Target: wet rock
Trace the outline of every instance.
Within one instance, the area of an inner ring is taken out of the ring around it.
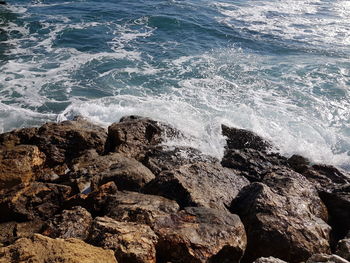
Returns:
[[[156,175],[160,174],[162,171],[171,170],[178,168],[183,165],[196,163],[200,162],[213,163],[218,163],[219,161],[215,158],[204,154],[198,150],[190,147],[177,147],[161,146],[157,146],[151,148],[146,154],[144,160],[141,162],[146,166]]]
[[[8,189],[16,185],[21,184],[26,184],[35,179],[35,170],[39,168],[43,164],[45,160],[45,155],[39,151],[38,147],[29,145],[19,145],[14,147],[6,148],[0,148],[0,191],[3,189]]]
[[[117,262],[112,251],[92,246],[80,240],[71,238],[66,240],[60,239],[52,239],[35,233],[34,236],[30,238],[22,238],[18,240],[12,245],[0,249],[0,263],[14,263],[27,262],[36,263],[51,262],[74,263],[93,263],[97,262],[110,263],[117,263]]]
[[[106,203],[106,208],[104,212],[107,216],[120,221],[136,222],[146,224],[152,227],[156,219],[163,216],[170,214],[175,213],[179,210],[179,206],[175,201],[164,198],[164,197],[152,195],[147,195],[139,193],[131,192],[125,192],[119,192],[109,197]]]
[[[277,258],[271,257],[262,257],[258,259],[253,262],[254,263],[288,263],[284,261]]]
[[[124,263],[156,263],[156,253],[155,246],[157,242],[157,237],[150,227],[146,225],[127,222],[119,222],[107,217],[97,217],[93,223],[91,241],[95,244],[102,247],[114,250],[117,260]]]
[[[167,138],[174,138],[181,137],[181,132],[167,124],[138,116],[129,116],[121,119],[119,123],[113,123],[108,129],[108,133],[107,150],[121,153],[130,157],[140,160],[142,159],[150,146],[154,146],[159,144]]]
[[[264,183],[253,183],[242,189],[238,196],[232,203],[231,208],[231,212],[238,214],[245,226],[248,238],[248,244],[244,260],[246,262],[251,262],[260,257],[271,256],[279,258],[288,262],[299,262],[307,260],[312,254],[319,253],[330,253],[329,240],[330,227],[325,222],[327,219],[327,211],[317,194],[316,188],[301,175],[292,171],[286,170],[282,170],[278,173],[271,173],[265,176]]]
[[[47,123],[40,127],[32,139],[32,143],[38,146],[40,150],[46,154],[49,166],[53,166],[67,162],[80,155],[86,150],[95,148],[98,153],[103,153],[107,135],[106,130],[85,120],[81,116],[72,121],[66,121],[59,123]]]
[[[151,194],[160,195],[177,201],[181,207],[192,206],[200,206],[221,209],[225,209],[237,195],[240,190],[249,183],[244,177],[238,176],[229,169],[225,168],[218,164],[198,163],[195,164],[185,165],[175,170],[162,172],[157,178],[146,186],[143,191],[146,193]]]
[[[159,241],[157,247],[157,262],[163,263],[168,261],[182,263],[186,263],[211,262],[215,263],[226,262],[239,262],[244,252],[246,245],[246,237],[244,227],[238,216],[224,211],[206,208],[198,208],[190,207],[175,214],[160,218],[156,221],[155,231],[159,237]]]
[[[306,158],[302,156],[298,155],[293,155],[289,158],[288,159],[288,163],[291,168],[295,171],[302,174],[308,170],[310,166],[310,161]]]
[[[350,261],[350,238],[346,238],[348,239],[343,239],[339,241],[337,247],[336,254],[345,259],[349,261]]]
[[[222,125],[222,134],[227,137],[227,149],[244,149],[248,148],[260,151],[266,151],[271,149],[272,147],[271,143],[259,136],[253,132],[247,130],[234,128],[233,127],[229,127],[225,125]]]
[[[348,263],[350,262],[336,255],[320,254],[315,254],[306,261],[306,263],[319,263],[323,262],[328,263]]]
[[[20,223],[16,222],[12,221],[13,222],[0,223],[0,247],[2,246],[6,246],[12,244],[16,240],[20,238],[26,237],[30,237],[35,233],[40,233],[44,224],[44,222],[39,220],[36,220],[32,221],[24,222]]]
[[[93,220],[91,214],[87,210],[83,208],[78,206],[79,207],[74,207],[70,210],[66,210],[50,219],[45,227],[43,234],[50,237],[55,238],[75,238],[85,240],[88,238],[91,225]]]
[[[139,191],[141,187],[155,178],[154,174],[146,167],[141,163],[132,158],[128,158],[118,153],[112,153],[104,156],[100,156],[93,150],[88,152],[84,155],[78,158],[73,160],[72,177],[76,178],[76,184],[81,192],[83,193],[87,192],[95,187],[106,183],[112,180],[117,185],[118,189],[123,190]]]
[[[14,221],[28,221],[33,220],[36,218],[40,218],[44,220],[54,215],[61,207],[63,202],[69,195],[71,191],[71,188],[67,186],[54,184],[34,182],[25,187],[17,186],[12,188],[1,197],[0,202],[0,222],[16,220]]]
[[[268,153],[247,148],[239,150],[234,149],[226,151],[221,163],[225,167],[231,168],[236,174],[244,176],[250,181],[253,182],[262,181],[264,176],[271,171],[278,170],[282,167],[288,166],[286,158],[281,156],[277,153]]]

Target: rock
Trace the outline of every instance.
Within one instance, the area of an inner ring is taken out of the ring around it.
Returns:
[[[19,238],[27,237],[31,237],[34,233],[40,233],[44,224],[44,222],[39,220],[35,220],[33,221],[24,222],[20,223],[16,222],[12,221],[13,222],[0,223],[0,247],[9,245]]]
[[[253,149],[245,149],[237,150],[235,149],[227,150],[224,155],[221,164],[225,167],[231,168],[236,174],[244,176],[251,182],[261,182],[266,174],[274,170],[278,170],[282,167],[288,166],[286,158],[281,156],[277,153],[267,153]]]
[[[50,237],[55,238],[75,238],[85,240],[88,238],[90,229],[93,221],[91,214],[85,209],[81,207],[77,206],[72,208],[71,210],[66,210],[50,219],[45,227],[43,234]]]
[[[350,238],[346,238],[348,239],[343,239],[339,241],[337,247],[336,254],[345,259],[349,261],[350,261]]]
[[[244,149],[249,148],[260,151],[266,151],[271,149],[272,145],[266,140],[259,136],[253,132],[247,130],[234,128],[226,126],[227,125],[222,125],[222,134],[227,137],[227,149]]]
[[[348,263],[350,262],[336,255],[320,254],[315,254],[306,261],[306,263],[319,263],[323,262],[328,263]]]
[[[155,220],[160,217],[170,214],[175,213],[179,210],[179,206],[175,201],[164,198],[164,197],[152,195],[147,195],[139,193],[131,192],[119,192],[109,197],[106,203],[106,208],[104,212],[107,216],[120,221],[136,222],[149,225],[149,226],[153,227]]]
[[[8,189],[16,185],[21,184],[26,184],[35,179],[35,170],[43,164],[45,160],[45,155],[39,151],[38,147],[29,145],[20,145],[9,148],[0,148],[0,191],[3,189]]]
[[[108,127],[108,131],[107,150],[121,153],[130,157],[141,160],[150,146],[154,146],[164,142],[166,138],[176,138],[182,136],[181,132],[167,124],[138,116],[129,116],[121,119],[119,123],[114,123]]]
[[[171,170],[178,168],[183,165],[196,163],[201,162],[212,163],[216,163],[220,162],[215,158],[207,155],[202,154],[200,151],[190,147],[177,147],[161,146],[157,146],[151,148],[145,155],[145,157],[142,161],[145,166],[146,166],[156,175],[160,174],[162,171]]]
[[[95,152],[89,151],[88,153],[78,158],[73,160],[74,165],[72,169],[73,171],[72,176],[76,178],[76,183],[81,193],[88,192],[92,188],[93,191],[95,186],[99,186],[113,180],[119,189],[124,190],[139,191],[144,185],[155,178],[154,174],[146,167],[141,163],[132,158],[128,158],[118,153],[113,153],[104,156],[100,156]]]
[[[47,219],[54,215],[61,207],[63,202],[69,195],[71,191],[71,188],[67,186],[47,183],[34,182],[26,186],[17,186],[12,188],[7,192],[1,196],[0,203],[0,222],[16,220],[14,221],[27,221],[37,219],[35,218]]]
[[[30,238],[22,238],[18,240],[12,245],[0,249],[0,263],[18,263],[22,262],[39,263],[50,262],[73,263],[93,263],[97,262],[110,263],[117,263],[112,250],[107,250],[89,245],[80,240],[71,238],[66,240],[60,239],[52,239],[35,233],[34,236]]]
[[[199,208],[189,207],[184,210],[166,217],[162,217],[157,220],[155,227],[155,231],[159,237],[159,241],[157,247],[157,262],[168,262],[187,263],[210,262],[214,263],[229,262],[239,262],[244,252],[246,245],[246,237],[244,227],[238,216],[225,211],[206,208]]]
[[[7,148],[11,148],[20,144],[26,144],[31,145],[32,143],[32,139],[37,132],[39,128],[23,128],[21,129],[17,129],[6,133],[0,134],[0,145],[4,146]]]
[[[164,171],[153,181],[143,188],[144,193],[160,195],[170,199],[176,200],[181,207],[192,206],[200,206],[219,209],[226,209],[241,189],[249,183],[244,177],[238,176],[228,169],[223,167],[218,164],[202,163],[194,163],[196,164],[184,165],[177,169],[170,171]]]
[[[329,240],[330,227],[325,222],[327,219],[327,211],[317,194],[316,188],[301,175],[292,171],[286,170],[282,170],[278,173],[273,173],[267,174],[264,178],[264,183],[253,183],[243,188],[236,199],[232,202],[230,211],[239,215],[246,229],[248,238],[248,244],[244,260],[246,262],[251,262],[260,257],[273,256],[289,262],[299,262],[307,260],[312,254],[319,253],[330,253]]]
[[[107,135],[106,130],[81,118],[77,118],[72,121],[66,121],[59,123],[47,123],[40,127],[37,133],[32,138],[32,143],[38,146],[40,150],[46,154],[49,166],[53,166],[67,162],[81,155],[85,150],[94,149],[99,153],[103,153]]]
[[[107,217],[97,217],[93,224],[91,241],[99,246],[114,250],[118,261],[125,263],[156,263],[156,253],[155,246],[157,242],[157,237],[150,227],[146,225],[127,222],[119,222]]]
[[[288,263],[284,261],[277,258],[271,257],[263,257],[259,258],[252,263]]]
[[[302,174],[308,170],[310,166],[310,161],[306,158],[302,156],[298,155],[293,155],[289,158],[288,159],[288,163],[291,168],[295,171]]]

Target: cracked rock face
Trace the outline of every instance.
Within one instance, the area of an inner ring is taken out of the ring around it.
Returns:
[[[211,262],[215,263],[226,262],[239,262],[244,252],[246,245],[246,237],[244,227],[238,216],[228,212],[207,208],[189,207],[184,210],[158,219],[154,228],[156,233],[159,237],[159,241],[157,247],[157,262],[200,263]]]
[[[273,256],[289,262],[299,262],[307,260],[312,254],[319,253],[330,253],[329,238],[330,228],[325,222],[327,219],[327,211],[317,194],[316,189],[303,176],[292,171],[285,170],[278,173],[272,173],[266,176],[263,183],[254,183],[244,188],[235,200],[231,203],[231,211],[239,215],[246,228],[248,239],[248,244],[244,260],[250,262],[262,256]]]

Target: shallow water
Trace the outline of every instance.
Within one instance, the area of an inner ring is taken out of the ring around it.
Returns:
[[[91,1],[64,1],[60,0],[38,1],[11,0],[7,7],[0,6],[0,131],[7,131],[14,128],[40,124],[47,121],[63,120],[81,114],[102,125],[107,125],[124,115],[133,114],[142,115],[165,121],[189,133],[194,140],[168,143],[192,145],[213,156],[222,156],[224,140],[220,135],[220,123],[253,130],[273,142],[285,156],[297,153],[307,156],[316,162],[325,162],[349,168],[350,152],[349,98],[350,74],[350,1],[298,0],[293,1],[265,0],[214,1],[205,0]]]

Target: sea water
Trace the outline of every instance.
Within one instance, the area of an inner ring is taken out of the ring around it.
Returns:
[[[301,154],[316,162],[323,162],[349,168],[350,152],[350,96],[350,0],[297,0],[291,1],[271,0],[37,0],[8,0],[8,6],[0,6],[0,131],[4,132],[16,128],[42,124],[48,121],[62,121],[80,114],[105,127],[125,115],[136,114],[164,121],[184,131],[192,139],[167,143],[190,145],[216,157],[222,156],[225,140],[221,135],[220,124],[249,129],[272,141],[283,155]]]

